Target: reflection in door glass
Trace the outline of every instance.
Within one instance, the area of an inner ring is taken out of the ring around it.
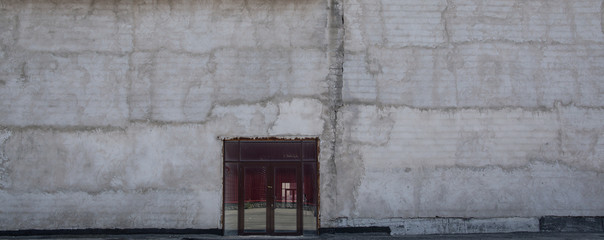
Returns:
[[[317,206],[318,204],[316,184],[317,174],[316,176],[317,170],[315,163],[304,163],[303,176],[304,181],[303,192],[303,227],[304,231],[313,234],[317,231],[317,216],[318,212]]]
[[[276,167],[274,176],[275,190],[274,222],[275,232],[297,232],[297,176],[295,167]]]
[[[266,197],[267,179],[267,174],[266,167],[245,167],[244,174],[244,188],[245,192],[244,197],[244,232],[252,233],[257,232],[266,232],[267,201]]]
[[[224,205],[224,225],[225,235],[232,235],[237,234],[238,228],[238,171],[236,163],[225,163],[224,168],[224,180],[225,184]]]

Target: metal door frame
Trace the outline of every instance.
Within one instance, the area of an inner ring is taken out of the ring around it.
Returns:
[[[239,187],[238,192],[238,235],[252,235],[293,236],[302,235],[303,227],[302,217],[303,203],[302,199],[303,193],[303,184],[302,179],[303,165],[300,163],[273,161],[269,162],[261,162],[239,163],[239,172],[238,183]],[[267,171],[266,180],[266,232],[245,232],[245,227],[244,223],[245,213],[244,208],[245,196],[245,167],[265,167]],[[295,169],[296,175],[296,232],[275,232],[275,181],[275,170],[280,167],[290,167]]]
[[[303,212],[304,206],[304,186],[305,167],[307,163],[312,163],[307,160],[291,161],[292,160],[284,161],[273,160],[265,161],[243,161],[241,160],[233,162],[232,160],[227,161],[225,157],[223,161],[223,165],[236,163],[238,168],[237,179],[237,207],[237,231],[238,235],[260,235],[283,236],[300,236],[304,234]],[[244,167],[261,166],[266,167],[267,171],[266,182],[267,187],[266,196],[267,203],[266,232],[244,232],[244,197],[245,192],[244,175]],[[296,232],[275,232],[274,215],[275,193],[274,183],[275,185],[275,168],[280,166],[293,167],[296,171]],[[291,142],[300,143],[312,141],[316,144],[316,148],[314,152],[314,158],[316,177],[313,181],[315,191],[314,195],[316,199],[316,211],[319,211],[320,194],[319,191],[319,166],[318,162],[319,148],[319,138],[290,140],[286,139],[281,140],[275,139],[238,139],[224,140],[224,142],[236,141],[239,142]],[[223,231],[225,228],[225,202],[226,186],[223,184],[223,210],[222,221]],[[318,233],[319,219],[316,215],[316,229]],[[226,156],[225,152],[225,144],[223,144],[223,156]],[[225,182],[225,178],[223,175],[223,183]],[[269,207],[270,203],[273,206]],[[270,190],[268,186],[272,187]]]

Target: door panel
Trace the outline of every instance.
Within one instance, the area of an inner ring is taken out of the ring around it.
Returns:
[[[299,181],[298,183],[299,173],[299,167],[292,166],[288,167],[282,167],[278,166],[274,168],[274,226],[275,233],[294,233],[298,231],[298,218],[299,214],[298,209]]]
[[[267,166],[244,166],[244,186],[243,217],[244,233],[267,233],[267,217],[268,213],[267,208],[268,201],[267,196]]]
[[[224,187],[225,191],[224,198],[224,230],[226,235],[230,235],[237,234],[239,229],[238,223],[239,199],[239,176],[238,165],[235,163],[225,163],[224,168]]]
[[[317,185],[316,181],[317,177],[317,168],[316,163],[312,162],[305,162],[303,169],[303,213],[303,228],[305,232],[317,232],[317,216],[318,212]]]

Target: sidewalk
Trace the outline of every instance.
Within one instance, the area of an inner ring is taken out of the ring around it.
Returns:
[[[338,240],[357,240],[364,239],[387,240],[394,240],[398,239],[413,240],[452,239],[456,240],[467,239],[473,240],[486,239],[492,240],[515,239],[557,240],[565,239],[594,240],[604,240],[604,233],[517,233],[495,234],[467,234],[445,235],[428,235],[406,236],[392,236],[385,234],[323,234],[318,236],[304,237],[272,237],[268,236],[225,237],[217,235],[169,235],[153,234],[131,235],[76,235],[34,236],[22,236],[18,237],[0,236],[1,240],[10,239],[30,239],[34,240],[45,239],[87,240],[98,240],[102,239],[113,240],[137,240],[141,239],[162,240],[194,240],[217,239],[246,239],[259,240],[266,239],[270,240],[281,239],[315,239]]]

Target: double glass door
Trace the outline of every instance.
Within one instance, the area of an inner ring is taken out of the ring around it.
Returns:
[[[267,140],[230,140],[224,142],[224,188],[223,223],[225,235],[291,235],[316,234],[318,223],[318,185],[317,140],[308,140],[275,141]]]
[[[239,233],[245,235],[245,234],[294,235],[300,235],[302,228],[302,205],[298,204],[302,202],[301,185],[301,168],[299,164],[289,164],[267,163],[265,164],[242,164],[243,181],[242,196],[243,200],[240,209],[240,221],[242,225]]]

